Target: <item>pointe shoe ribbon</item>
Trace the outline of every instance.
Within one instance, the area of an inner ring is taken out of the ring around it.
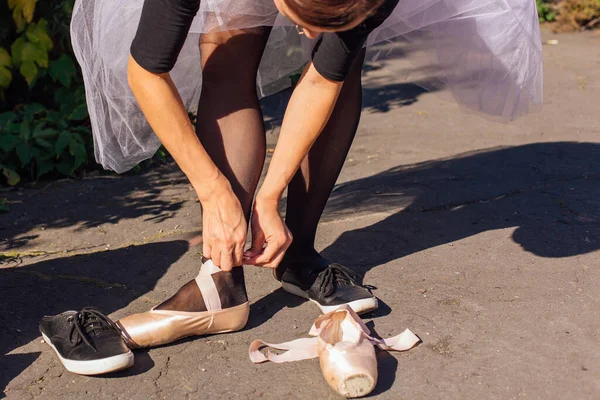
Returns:
[[[340,394],[350,398],[361,397],[370,393],[375,387],[378,377],[377,362],[374,346],[387,350],[407,351],[421,340],[408,329],[401,334],[388,339],[379,339],[371,336],[370,331],[357,314],[348,306],[343,306],[316,319],[309,333],[314,338],[303,338],[280,344],[269,344],[257,339],[251,343],[249,350],[250,359],[254,363],[260,363],[268,361],[281,363],[314,358],[318,357],[323,375],[330,386]],[[285,351],[281,354],[275,354],[268,350],[266,356],[259,350],[265,346]]]
[[[211,260],[207,260],[202,265],[198,275],[195,280],[202,294],[207,310],[212,311],[218,311],[222,309],[222,307],[218,291],[214,282],[211,276],[213,274],[221,271],[221,269],[214,264]]]
[[[308,334],[313,338],[302,338],[278,344],[267,343],[261,340],[256,340],[251,343],[249,350],[249,357],[253,363],[261,363],[269,361],[276,363],[292,362],[301,360],[317,358],[319,356],[318,351],[318,343],[319,335],[335,313],[346,313],[354,325],[371,344],[377,346],[383,350],[406,351],[415,346],[420,340],[417,336],[408,329],[398,335],[385,339],[381,339],[370,336],[370,331],[359,316],[348,306],[345,305],[333,311],[323,315],[316,319]],[[265,347],[286,351],[278,355],[267,350],[266,357],[260,350]]]

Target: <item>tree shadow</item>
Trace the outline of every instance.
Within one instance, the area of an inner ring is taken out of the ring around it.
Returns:
[[[260,326],[271,318],[284,307],[294,308],[297,307],[305,302],[305,300],[297,296],[285,292],[281,287],[263,297],[251,305],[250,310],[250,314],[248,322],[244,329],[247,330]]]
[[[377,86],[363,87],[363,109],[373,112],[379,112],[384,113],[389,111],[394,108],[408,106],[416,102],[420,96],[428,91],[424,89],[418,83],[400,83]]]
[[[414,253],[492,230],[514,227],[513,240],[525,250],[541,257],[554,258],[566,257],[593,252],[600,248],[600,143],[556,142],[552,143],[540,143],[470,152],[450,158],[396,167],[372,176],[338,185],[331,196],[323,220],[342,220],[347,217],[399,210],[383,220],[366,227],[344,232],[321,253],[327,258],[346,265],[363,274],[374,268]],[[281,290],[277,290],[259,301],[276,307],[269,310],[270,316],[281,309]],[[385,376],[380,386],[381,392],[387,388]],[[369,316],[375,317],[381,314],[377,311]]]
[[[399,361],[387,351],[382,350],[375,346],[377,360],[378,376],[376,385],[373,391],[366,397],[371,397],[376,396],[390,389],[394,383]],[[376,331],[373,321],[370,321],[365,324],[371,332],[371,336],[378,338],[382,338]]]
[[[1,197],[7,197],[10,202],[10,211],[0,215],[0,246],[6,250],[18,249],[39,236],[35,234],[23,235],[35,229],[63,228],[77,226],[76,232],[96,227],[103,224],[116,224],[123,220],[145,217],[145,221],[150,221],[158,224],[169,218],[183,206],[185,199],[166,198],[161,192],[176,185],[184,185],[188,181],[178,170],[175,165],[164,165],[144,174],[122,178],[115,176],[107,176],[73,182],[38,183],[35,188],[20,189],[4,193]]]
[[[363,273],[375,267],[419,251],[455,241],[487,231],[514,227],[513,240],[525,250],[541,257],[556,258],[589,253],[600,248],[600,145],[596,143],[555,142],[533,144],[467,153],[452,158],[393,168],[371,177],[339,185],[331,196],[328,205],[329,218],[360,212],[372,213],[398,208],[403,209],[368,227],[345,232],[323,251],[324,256],[342,262]]]
[[[466,153],[446,159],[429,161],[411,165],[401,165],[369,177],[337,185],[330,197],[323,220],[336,220],[362,213],[367,214],[383,212],[401,208],[402,210],[371,226],[344,233],[322,252],[325,256],[343,261],[363,271],[421,250],[467,237],[489,230],[516,227],[512,238],[527,251],[542,257],[565,257],[592,252],[600,248],[600,184],[600,143],[553,142],[484,150]]]
[[[377,112],[386,113],[397,107],[408,106],[415,103],[422,94],[433,91],[433,89],[427,90],[421,86],[427,86],[428,80],[409,82],[391,83],[387,80],[379,80],[363,85],[363,99],[362,101],[363,109],[372,112]],[[265,130],[269,132],[281,126],[286,108],[292,93],[292,89],[286,89],[274,95],[261,99],[261,108],[263,113],[265,124]],[[363,70],[375,71],[384,67],[369,64],[365,64]]]
[[[42,261],[23,267],[0,269],[0,290],[3,294],[3,301],[0,305],[0,353],[4,355],[29,343],[39,336],[38,325],[43,315],[54,315],[69,310],[77,310],[86,305],[95,306],[107,314],[123,308],[142,295],[153,289],[156,283],[165,273],[188,249],[188,242],[184,240],[166,241],[89,254]],[[3,388],[38,358],[39,353],[5,355],[0,362],[0,384]],[[126,376],[145,372],[154,365],[149,356],[143,352],[136,354],[135,368],[102,377]]]

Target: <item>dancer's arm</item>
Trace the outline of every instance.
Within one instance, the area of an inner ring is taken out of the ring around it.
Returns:
[[[247,229],[245,218],[239,201],[233,192],[230,184],[211,159],[201,144],[190,121],[181,99],[168,73],[156,73],[150,72],[140,66],[133,57],[130,57],[128,69],[129,84],[143,112],[154,131],[190,181],[196,192],[203,208],[203,255],[208,258],[212,258],[214,263],[226,271],[241,264]]]
[[[335,106],[343,82],[328,80],[317,71],[313,64],[309,63],[295,89],[286,110],[278,142],[266,176],[256,198],[252,219],[252,248],[244,254],[246,263],[274,268],[278,265],[291,242],[291,237],[278,212],[278,204],[286,188],[313,144],[327,123]],[[265,242],[268,246],[263,249]]]
[[[331,116],[344,81],[367,40],[370,33],[384,22],[398,4],[398,0],[385,0],[376,12],[356,27],[342,32],[325,32],[316,42],[312,55],[312,60],[307,66],[302,77],[294,91],[285,114],[278,143],[266,177],[257,198],[261,202],[274,202],[278,201],[305,157]]]
[[[285,189],[298,169],[302,161],[327,123],[335,106],[343,82],[329,80],[322,76],[310,62],[293,93],[285,113],[279,138],[268,172],[257,197],[261,202],[279,201]]]

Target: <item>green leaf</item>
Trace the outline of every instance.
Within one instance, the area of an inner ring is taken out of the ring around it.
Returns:
[[[32,21],[35,8],[36,0],[21,0],[20,2],[22,5],[22,11],[24,18],[25,16],[26,21],[30,23]]]
[[[32,157],[32,159],[37,160],[41,159],[43,152],[42,154],[42,149],[39,148],[32,145],[30,146]],[[50,152],[46,151],[45,153],[46,157]],[[53,156],[53,151],[51,153]]]
[[[85,142],[82,136],[78,133],[72,133],[73,137],[72,141],[75,141],[83,145],[85,144]]]
[[[66,102],[72,101],[72,97],[73,97],[72,93],[70,93],[68,89],[63,87],[59,87],[61,88],[57,88],[54,94],[54,102],[58,104],[63,104]]]
[[[156,159],[161,162],[165,162],[166,160],[166,153],[164,150],[160,149],[155,153],[155,154],[153,158]]]
[[[21,36],[14,41],[11,47],[12,58],[14,65],[20,65],[22,61],[21,57],[24,48],[27,43],[27,41]]]
[[[29,115],[33,116],[37,114],[46,110],[44,106],[38,103],[30,103],[25,106],[23,110],[25,115]]]
[[[5,112],[1,114],[0,115],[0,129],[1,129],[17,116],[15,113],[11,112]]]
[[[299,73],[295,74],[293,74],[289,76],[289,78],[291,82],[291,86],[294,87],[297,85],[301,77],[301,74]]]
[[[4,134],[0,135],[0,149],[1,149],[8,153],[14,150],[19,143],[21,143],[21,139],[18,136],[14,135],[7,134]]]
[[[56,169],[62,174],[68,176],[72,176],[73,169],[72,166],[72,161],[67,159],[63,159],[60,163],[55,165]]]
[[[23,63],[28,62],[36,63],[39,67],[48,68],[48,52],[44,49],[40,43],[33,43],[27,40],[22,36],[15,41],[11,47],[12,57],[14,64],[18,66]]]
[[[37,163],[37,169],[36,174],[38,179],[42,176],[54,170],[54,162],[51,160],[45,160]]]
[[[54,147],[51,143],[46,140],[42,138],[38,137],[39,138],[35,138],[35,142],[41,147],[45,148],[52,151],[53,156],[54,154]]]
[[[91,133],[91,131],[89,127],[85,126],[76,126],[71,129],[71,131],[78,132],[84,135],[90,135]]]
[[[37,126],[32,136],[35,138],[50,138],[58,135],[58,131],[54,129],[50,128],[44,129],[37,129]]]
[[[5,133],[18,134],[20,131],[20,127],[21,129],[20,123],[19,123],[15,121],[9,121],[4,127],[2,130],[4,134]]]
[[[0,198],[0,212],[4,212],[5,213],[9,211],[8,202],[6,198]]]
[[[12,67],[12,60],[10,55],[6,49],[0,47],[0,66],[5,67]]]
[[[3,174],[6,178],[8,183],[10,186],[14,186],[19,183],[20,179],[20,177],[18,173],[11,169],[5,167],[4,169],[3,167]]]
[[[57,157],[60,156],[67,147],[71,141],[72,137],[71,133],[67,131],[62,131],[64,132],[61,132],[55,144],[55,153]]]
[[[16,147],[16,151],[18,156],[21,163],[21,166],[24,167],[31,161],[32,157],[32,150],[31,146],[27,143],[21,143]]]
[[[31,134],[30,126],[27,120],[26,120],[21,123],[21,127],[19,136],[23,141],[27,141],[29,138]]]
[[[70,144],[70,154],[74,156],[75,160],[73,170],[75,170],[85,163],[87,159],[87,153],[85,147],[81,144],[74,140]]]
[[[76,121],[79,121],[84,119],[88,117],[87,105],[85,103],[78,106],[77,106],[69,116],[69,119]]]
[[[12,81],[12,71],[5,67],[0,67],[0,89],[5,89],[9,87]]]
[[[36,23],[31,23],[27,30],[26,35],[30,42],[41,45],[39,46],[46,51],[50,51],[53,47],[53,43],[51,38],[48,33],[48,23],[45,19],[41,19]]]
[[[17,28],[17,32],[21,32],[25,28],[26,22],[26,21],[23,15],[22,8],[23,7],[15,7],[13,11],[13,19]]]
[[[61,114],[59,112],[52,110],[47,110],[46,113],[46,117],[44,120],[48,122],[52,122],[53,123],[57,121],[61,118]]]
[[[38,71],[38,69],[34,62],[30,61],[26,61],[21,64],[20,71],[21,75],[25,78],[29,86],[32,82],[37,75]]]
[[[53,81],[55,82],[59,81],[65,88],[69,88],[71,84],[73,78],[77,72],[74,64],[71,58],[68,55],[64,54],[57,59],[50,62],[48,72]]]

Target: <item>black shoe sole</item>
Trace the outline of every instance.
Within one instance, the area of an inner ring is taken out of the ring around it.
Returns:
[[[42,335],[44,340],[55,352],[61,362],[68,371],[82,375],[98,375],[117,371],[131,367],[134,363],[134,356],[131,351],[121,354],[101,359],[85,361],[64,359],[56,349],[49,339],[43,334]]]

